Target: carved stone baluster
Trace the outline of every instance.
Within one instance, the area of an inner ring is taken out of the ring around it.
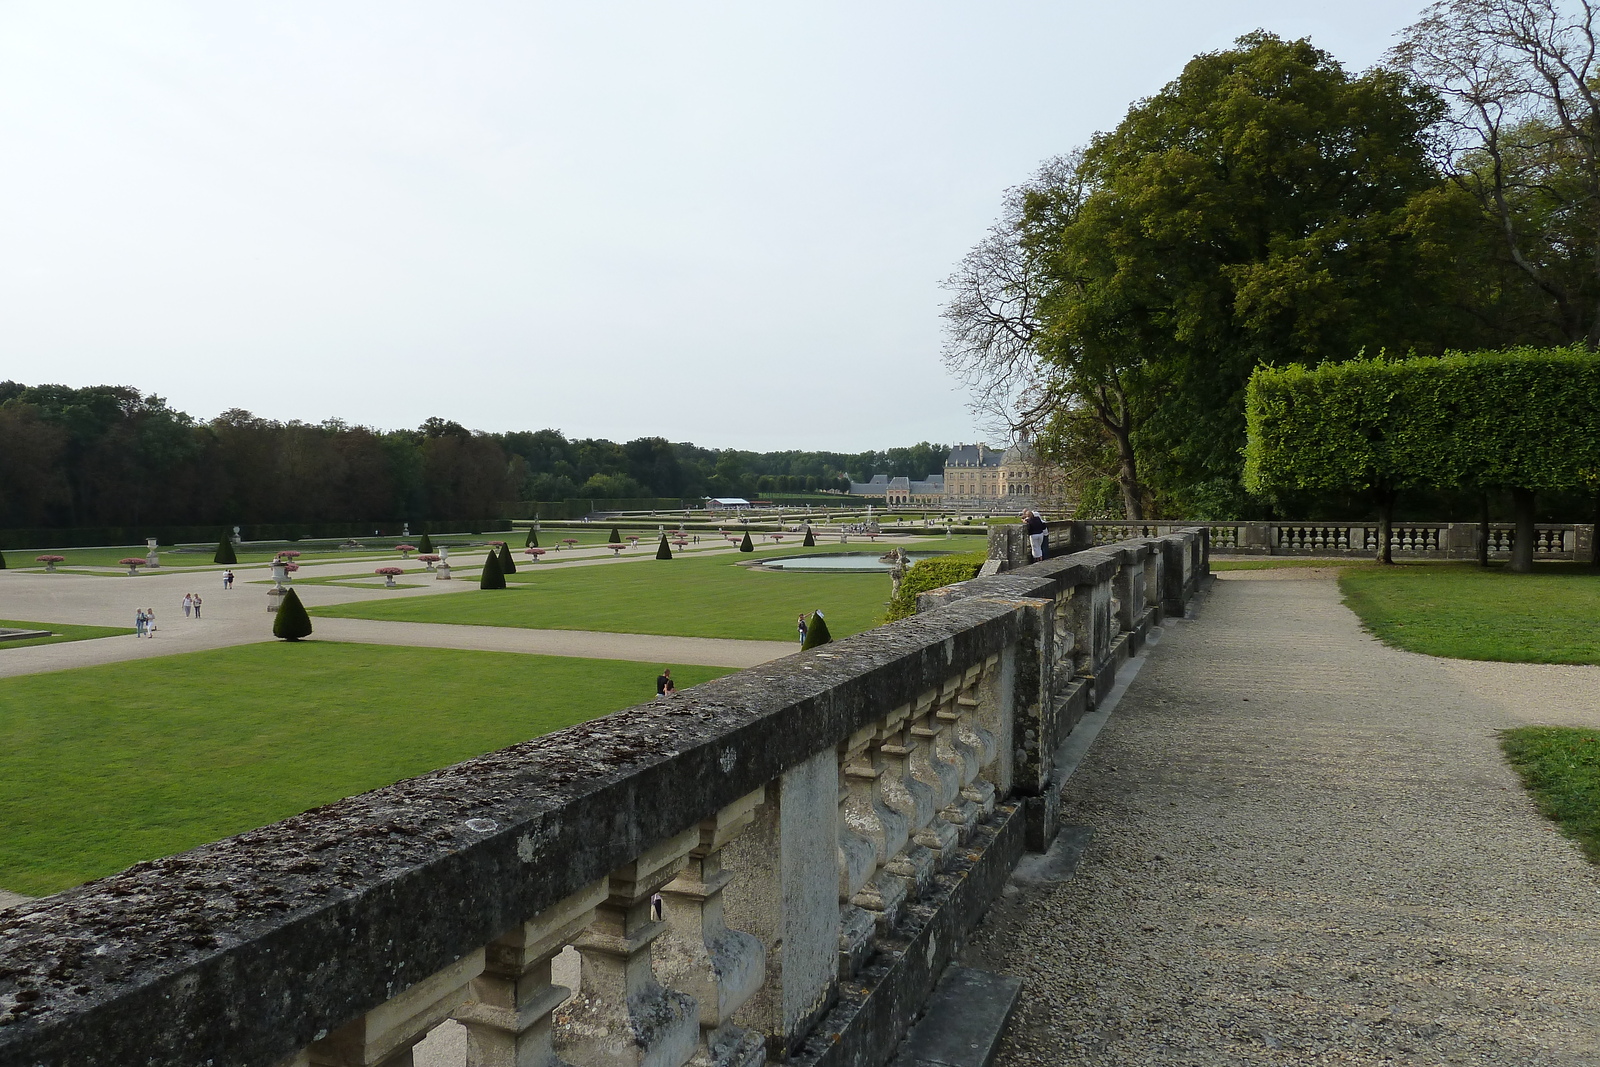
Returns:
[[[920,695],[908,720],[906,757],[910,776],[925,787],[930,795],[930,807],[938,813],[917,837],[931,851],[940,867],[959,843],[972,814],[960,797],[961,779],[964,761],[952,746],[948,724],[939,721],[936,714],[940,690],[930,690]]]
[[[582,957],[582,973],[578,997],[557,1013],[556,1048],[560,1055],[580,1067],[682,1067],[699,1047],[699,1008],[694,998],[661,985],[653,975],[651,943],[666,930],[666,923],[651,919],[651,897],[677,875],[690,851],[700,842],[700,829],[694,827],[650,849],[609,876],[609,895],[597,906],[593,923],[574,942]]]
[[[877,724],[870,749],[878,776],[876,786],[880,802],[898,815],[907,828],[907,839],[885,865],[884,872],[899,881],[908,899],[917,897],[930,881],[936,865],[936,856],[928,851],[931,839],[926,828],[933,822],[936,805],[932,792],[912,775],[909,762],[914,748],[907,742],[906,727],[912,715],[911,705],[900,705]]]
[[[885,928],[892,925],[905,901],[907,887],[887,868],[905,847],[909,836],[909,820],[887,802],[881,788],[884,771],[872,754],[880,728],[873,725],[856,732],[847,743],[841,758],[841,783],[846,796],[841,808],[841,824],[873,845],[873,873],[859,885],[851,886],[848,902],[870,914],[876,924]],[[863,931],[852,927],[851,916],[846,915],[842,936],[851,940],[840,948],[847,955],[857,952]],[[841,869],[841,882],[847,873]]]
[[[309,1046],[302,1055],[306,1067],[413,1067],[412,1048],[424,1039],[433,1028],[450,1017],[469,997],[471,984],[485,968],[485,951],[480,949],[410,987],[388,1001]]]
[[[471,983],[473,998],[453,1016],[467,1029],[467,1067],[561,1067],[565,1063],[555,1054],[553,1042],[553,1013],[572,991],[551,981],[551,959],[591,924],[596,908],[608,895],[607,881],[603,878],[544,911],[488,945],[484,972]]]
[[[998,741],[996,735],[985,727],[979,718],[982,701],[981,690],[990,683],[998,669],[999,656],[995,654],[982,664],[976,665],[965,673],[953,706],[954,718],[952,728],[956,742],[968,756],[968,773],[964,774],[961,796],[976,808],[978,818],[986,817],[993,812],[996,800],[995,785],[979,776],[983,769],[998,757]]]
[[[764,788],[742,798],[699,825],[700,839],[683,871],[660,891],[669,934],[658,943],[654,956],[657,979],[696,998],[700,1011],[701,1046],[692,1062],[710,1067],[757,1067],[767,1060],[763,1036],[732,1024],[731,1016],[757,992],[765,977],[765,948],[754,935],[726,927],[723,911],[723,891],[733,879],[733,873],[722,867],[722,849],[750,824],[766,793]]]

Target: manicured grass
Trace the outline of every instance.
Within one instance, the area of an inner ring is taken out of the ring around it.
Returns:
[[[652,698],[659,664],[309,641],[252,645],[0,680],[0,887],[31,895],[53,892],[125,867],[272,822],[318,805],[435,769]],[[722,668],[672,665],[680,689],[730,672]]]
[[[312,615],[425,622],[773,640],[793,640],[796,616],[801,612],[822,609],[836,638],[870,629],[884,615],[891,584],[886,574],[831,574],[759,571],[737,566],[750,555],[724,554],[557,569],[541,564],[520,567],[505,591],[472,590],[446,595],[363,602],[315,609]],[[854,543],[792,551],[789,556],[878,549]]]
[[[79,625],[10,620],[0,620],[0,628],[9,628],[52,631],[54,636],[16,641],[0,641],[0,654],[7,649],[132,634],[132,628]]]
[[[1501,567],[1482,570],[1470,564],[1404,564],[1344,569],[1339,580],[1346,602],[1371,632],[1386,643],[1410,651],[1451,658],[1539,663],[1600,664],[1600,576],[1579,565],[1546,564],[1529,575],[1513,574]]]
[[[1577,841],[1591,861],[1600,863],[1600,731],[1590,729],[1531,726],[1501,732],[1502,748],[1543,814],[1555,821],[1563,833]]]

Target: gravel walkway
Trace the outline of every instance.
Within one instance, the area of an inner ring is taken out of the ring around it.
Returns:
[[[1094,830],[1075,877],[1051,887],[1009,890],[967,948],[968,961],[1024,977],[1024,995],[999,1065],[1427,1064],[1592,1065],[1600,1061],[1600,875],[1536,811],[1499,755],[1494,731],[1523,719],[1484,691],[1491,664],[1465,673],[1446,661],[1394,651],[1363,634],[1330,580],[1217,580],[1196,624],[1172,623],[1066,790],[1063,818]],[[1564,681],[1551,700],[1570,700],[1576,691]],[[1518,707],[1538,706],[1538,691],[1519,695]],[[1521,683],[1538,685],[1538,673],[1518,668]]]

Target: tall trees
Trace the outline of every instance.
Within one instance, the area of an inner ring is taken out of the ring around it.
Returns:
[[[1505,259],[1522,276],[1547,335],[1564,342],[1600,346],[1600,45],[1596,33],[1596,7],[1588,0],[1444,0],[1431,6],[1390,54],[1390,61],[1447,104],[1434,128],[1436,152],[1454,183],[1482,213]]]
[[[1197,57],[1160,93],[1135,105],[1115,130],[1099,135],[1082,152],[1053,161],[1009,197],[1000,221],[950,279],[948,363],[983,384],[979,402],[1006,408],[1015,426],[1043,432],[1045,446],[1084,455],[1094,450],[1069,439],[1089,426],[1111,448],[1126,515],[1142,518],[1150,502],[1198,515],[1239,509],[1244,385],[1256,365],[1349,358],[1365,348],[1431,351],[1474,340],[1474,323],[1447,299],[1452,247],[1441,241],[1440,177],[1426,153],[1425,134],[1439,106],[1393,71],[1352,74],[1312,44],[1256,32],[1229,50]]]

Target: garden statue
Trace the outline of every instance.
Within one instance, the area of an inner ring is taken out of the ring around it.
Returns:
[[[145,565],[154,568],[160,567],[160,563],[156,538],[147,538],[147,554],[145,558]]]
[[[908,556],[903,548],[897,546],[880,558],[880,562],[888,564],[892,586],[891,599],[897,597],[910,562]]]

